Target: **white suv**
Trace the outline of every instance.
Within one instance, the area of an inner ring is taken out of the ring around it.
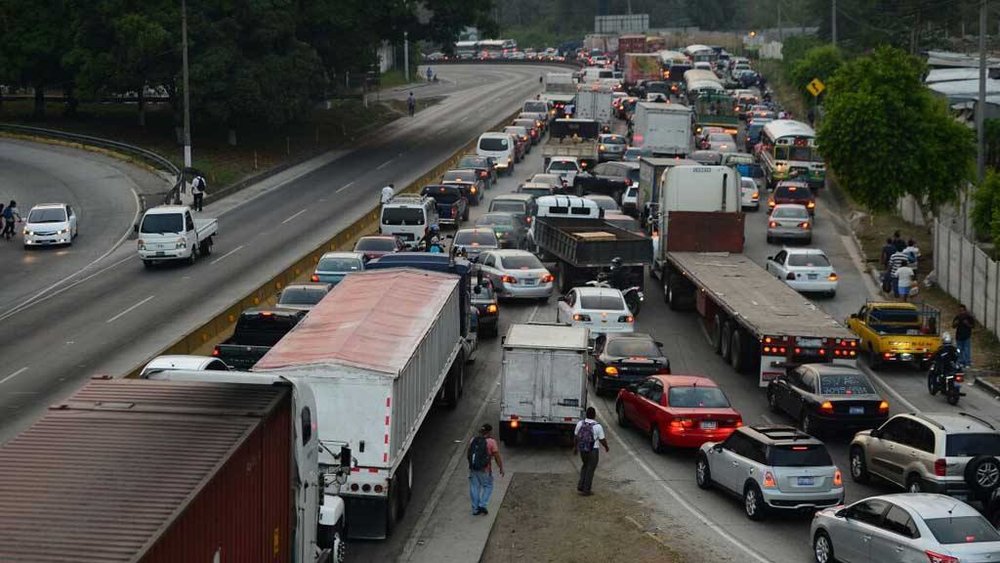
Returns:
[[[696,465],[696,480],[699,487],[707,489],[715,485],[725,491],[742,498],[746,516],[752,520],[762,520],[771,510],[813,510],[843,504],[845,492],[841,471],[834,465],[824,444],[809,435],[787,426],[754,426],[737,428],[724,442],[703,444],[698,454]]]

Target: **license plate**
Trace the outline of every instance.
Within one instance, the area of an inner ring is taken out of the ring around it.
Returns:
[[[810,477],[797,477],[797,484],[800,486],[814,486],[814,477],[808,476]]]
[[[854,415],[859,415],[864,414],[864,407],[860,406],[851,406],[849,409],[849,414]]]
[[[818,278],[818,275],[816,274],[808,274],[808,279],[810,280],[814,280]]]
[[[165,256],[165,252],[161,251],[158,251],[154,254],[157,256]]]
[[[538,280],[533,279],[525,279],[524,282],[525,285],[535,285],[537,281]]]
[[[700,429],[711,430],[717,429],[718,425],[718,421],[700,421]]]
[[[823,340],[816,338],[799,338],[795,340],[799,346],[804,347],[821,347],[823,344]]]

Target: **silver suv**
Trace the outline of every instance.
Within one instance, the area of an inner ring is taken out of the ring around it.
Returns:
[[[932,492],[950,495],[963,500],[985,500],[1000,486],[1000,433],[988,422],[966,412],[951,413],[916,413],[898,414],[876,429],[859,432],[852,441],[850,447],[850,472],[853,480],[864,483],[874,475],[912,492]]]
[[[824,444],[809,435],[787,426],[753,426],[739,428],[723,442],[705,444],[700,448],[696,464],[696,480],[699,487],[706,489],[716,484],[720,489],[742,498],[746,516],[752,520],[762,520],[770,510],[813,510],[844,503],[844,490],[841,472],[833,463]]]

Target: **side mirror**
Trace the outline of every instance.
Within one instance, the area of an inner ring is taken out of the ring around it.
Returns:
[[[768,261],[774,261],[774,256],[769,256],[765,259]]]
[[[711,448],[717,453],[721,453],[723,449],[721,442],[716,444]]]
[[[339,457],[341,470],[342,469],[346,471],[351,471],[352,459],[352,451],[350,447],[345,445],[341,447]]]
[[[653,343],[656,345],[656,346],[661,348],[664,347],[664,343],[657,341]]]
[[[139,224],[137,223],[133,225],[133,231],[136,233],[140,232],[139,231]]]
[[[845,520],[848,516],[847,517],[848,512],[846,508],[838,510],[835,514],[835,516],[841,518],[845,518]]]
[[[881,434],[880,429],[872,429],[870,432],[870,436],[874,438],[880,438]]]

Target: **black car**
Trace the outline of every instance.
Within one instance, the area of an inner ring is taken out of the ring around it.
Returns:
[[[464,155],[455,166],[456,169],[471,169],[476,170],[478,175],[484,182],[486,189],[490,189],[497,182],[497,174],[495,164],[495,160],[490,157],[475,155]]]
[[[472,281],[471,292],[471,303],[478,311],[478,334],[484,337],[489,336],[494,337],[498,335],[499,321],[499,309],[497,297],[489,280],[484,278],[482,283],[478,283],[474,280]]]
[[[663,374],[670,374],[670,364],[662,349],[663,344],[656,341],[648,334],[632,332],[634,333],[614,333],[600,334],[595,341],[594,353],[594,370],[592,377],[595,392],[600,395],[607,390],[617,390],[639,382],[652,375]]]
[[[523,246],[527,235],[527,231],[522,221],[513,214],[504,212],[494,212],[484,214],[477,218],[474,223],[474,227],[484,227],[493,229],[500,243],[501,248],[511,248],[518,249]]]
[[[432,184],[424,186],[420,194],[433,198],[437,208],[439,224],[448,224],[458,228],[462,221],[467,221],[469,217],[468,203],[465,190],[461,186]]]
[[[773,412],[783,412],[797,419],[803,431],[813,435],[824,429],[840,429],[851,431],[875,428],[883,424],[889,418],[889,405],[877,391],[866,375],[853,367],[830,364],[806,364],[787,368],[785,374],[770,381],[767,390],[768,403]]]
[[[600,194],[611,196],[619,203],[627,188],[633,184],[638,185],[639,177],[639,164],[635,162],[602,162],[588,172],[583,172],[576,175],[574,181],[574,186],[577,195]]]

